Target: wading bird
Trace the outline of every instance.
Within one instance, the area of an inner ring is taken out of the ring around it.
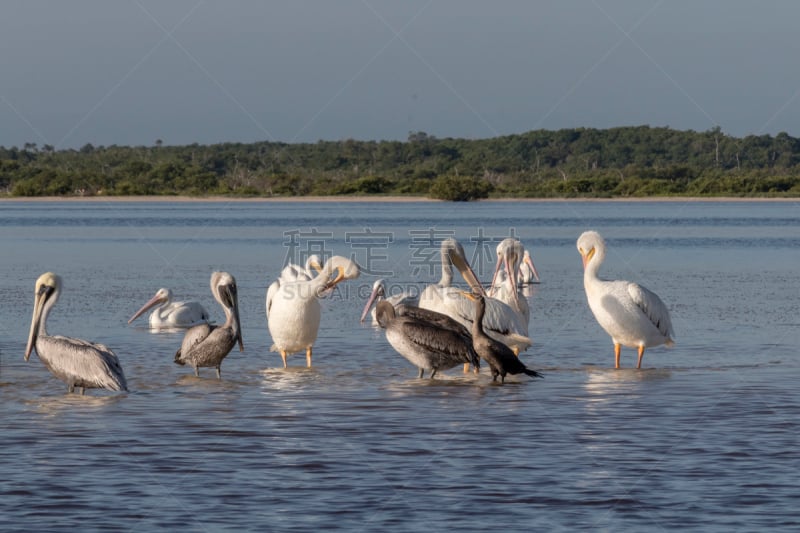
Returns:
[[[640,368],[645,348],[664,344],[672,346],[674,334],[668,309],[657,295],[644,287],[630,281],[610,281],[599,279],[597,272],[605,257],[606,249],[605,243],[601,235],[594,231],[587,231],[580,236],[576,244],[583,261],[584,273],[584,286],[589,306],[599,324],[611,337],[614,345],[615,361],[615,368],[620,368],[620,359],[621,345],[638,348],[637,368]]]
[[[238,341],[240,351],[244,351],[239,314],[238,297],[238,291],[235,279],[232,275],[226,272],[213,272],[210,279],[210,288],[215,299],[223,308],[226,318],[225,323],[220,326],[205,324],[200,324],[187,330],[180,348],[176,353],[174,360],[175,364],[192,366],[197,377],[200,367],[212,367],[216,369],[218,379],[221,379],[221,363]]]
[[[376,306],[376,314],[379,325],[385,329],[386,338],[394,349],[419,369],[419,378],[423,377],[425,370],[429,370],[431,380],[439,370],[446,370],[461,364],[472,364],[479,371],[479,359],[472,346],[472,339],[464,327],[445,315],[417,308],[406,315],[398,315],[395,308],[389,301],[381,300]],[[404,310],[410,309],[403,306]]]
[[[81,388],[81,394],[85,393],[85,388],[101,388],[117,391],[127,391],[127,383],[120,363],[114,352],[104,345],[62,336],[49,336],[46,330],[46,321],[51,310],[58,299],[62,288],[62,281],[59,275],[50,272],[40,275],[35,284],[35,297],[32,321],[24,356],[27,362],[34,348],[39,358],[52,374],[66,383],[69,392],[73,392],[75,387]]]
[[[464,293],[465,297],[474,301],[476,319],[473,323],[471,331],[474,351],[489,364],[494,382],[497,376],[501,376],[501,383],[504,383],[505,375],[523,373],[532,377],[543,377],[539,372],[527,368],[510,348],[504,344],[488,336],[485,332],[480,319],[485,314],[486,302],[484,295]]]
[[[270,349],[280,353],[284,367],[287,367],[287,355],[305,349],[307,367],[311,367],[313,345],[317,338],[321,316],[320,296],[344,280],[358,278],[359,269],[355,262],[340,256],[333,256],[325,264],[320,274],[308,281],[283,282],[279,279],[270,286],[267,292],[266,309],[268,328],[274,342]]]

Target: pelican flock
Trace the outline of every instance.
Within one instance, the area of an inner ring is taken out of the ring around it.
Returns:
[[[489,297],[468,262],[463,247],[452,237],[441,243],[442,274],[439,283],[425,287],[418,300],[409,293],[387,296],[386,279],[376,280],[359,319],[362,323],[372,309],[374,323],[384,329],[387,342],[418,369],[420,379],[427,370],[431,377],[461,364],[474,366],[478,374],[481,358],[488,364],[493,381],[504,383],[506,375],[523,373],[536,378],[541,375],[521,362],[517,355],[532,344],[528,334],[530,310],[526,299],[518,288],[521,280],[540,279],[529,254],[517,239],[504,239],[497,247],[497,262],[490,286],[493,297]],[[674,333],[668,308],[656,294],[634,282],[602,280],[597,273],[606,256],[606,243],[598,232],[586,231],[575,242],[584,266],[583,281],[588,304],[598,323],[612,338],[616,368],[620,367],[621,345],[638,349],[637,368],[641,368],[645,348],[674,344]],[[306,366],[311,367],[313,347],[318,337],[321,320],[321,299],[341,282],[359,277],[359,265],[343,256],[333,256],[322,266],[317,256],[310,256],[303,266],[287,265],[267,290],[266,303],[267,328],[272,339],[271,350],[279,352],[285,369],[288,355],[302,350],[306,353]],[[175,364],[192,366],[197,376],[200,368],[215,368],[220,379],[222,362],[236,344],[244,351],[236,279],[228,272],[213,272],[209,281],[212,294],[225,313],[225,322],[218,326],[209,323],[209,314],[198,302],[173,302],[170,289],[162,288],[131,317],[128,324],[153,308],[149,321],[151,328],[188,328],[174,358]],[[62,291],[62,277],[48,271],[36,280],[33,312],[24,355],[26,362],[34,350],[49,372],[66,383],[69,392],[94,388],[125,392],[129,389],[118,356],[105,345],[47,333],[47,320]],[[453,285],[453,267],[457,269],[470,289],[465,291]]]
[[[192,301],[184,302],[173,302],[171,289],[165,288],[160,288],[151,299],[144,304],[128,321],[128,325],[150,309],[155,307],[149,317],[149,325],[151,329],[180,328],[189,328],[209,321],[209,314],[199,302]]]
[[[211,325],[207,323],[198,325],[187,330],[180,348],[175,354],[174,363],[181,365],[189,365],[193,367],[197,377],[200,367],[212,367],[216,369],[217,377],[221,379],[221,363],[238,341],[240,352],[244,350],[239,316],[238,293],[236,282],[233,276],[226,272],[213,272],[210,281],[211,291],[215,299],[223,308],[226,318],[225,324],[219,326]]]
[[[583,261],[584,273],[584,286],[589,306],[600,326],[611,336],[614,347],[615,359],[615,368],[620,368],[621,345],[638,349],[637,368],[641,368],[642,359],[645,349],[663,344],[670,346],[674,343],[673,339],[674,335],[670,315],[666,306],[656,294],[642,286],[628,281],[611,281],[603,280],[598,277],[598,271],[605,258],[606,250],[605,242],[601,235],[594,231],[587,231],[580,236],[576,244]]]
[[[70,337],[47,335],[46,322],[52,308],[58,300],[62,287],[61,277],[51,272],[47,272],[39,277],[35,284],[35,296],[32,320],[24,356],[27,362],[34,348],[39,358],[52,374],[67,384],[69,392],[73,392],[76,386],[81,389],[81,395],[88,388],[100,388],[116,391],[127,391],[127,382],[120,363],[115,353],[104,345]]]

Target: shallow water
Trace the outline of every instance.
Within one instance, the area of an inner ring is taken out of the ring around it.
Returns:
[[[241,530],[384,529],[398,531],[515,529],[640,531],[644,529],[797,530],[800,526],[797,355],[800,219],[799,203],[510,202],[467,204],[409,203],[0,203],[0,398],[3,406],[0,487],[0,528],[7,529]],[[416,370],[390,347],[380,332],[357,321],[374,279],[385,276],[391,290],[416,289],[439,278],[435,241],[452,234],[462,242],[482,280],[489,281],[497,241],[512,232],[530,249],[543,281],[529,288],[533,347],[521,357],[547,376],[540,381],[514,375],[499,387],[485,371],[478,377],[454,369],[433,380],[416,380]],[[594,321],[585,300],[576,237],[590,227],[603,233],[610,248],[602,275],[638,281],[658,293],[670,308],[677,336],[676,347],[647,350],[641,372],[635,369],[635,351],[623,349],[622,370],[614,370],[611,341]],[[367,271],[326,300],[312,369],[305,369],[303,355],[292,355],[287,371],[270,347],[264,310],[265,290],[285,261],[313,250],[353,256]],[[125,322],[160,286],[170,287],[179,299],[199,299],[219,322],[223,317],[207,286],[211,270],[229,270],[238,280],[245,352],[233,351],[222,364],[222,381],[208,368],[199,375],[171,363],[183,333],[147,331],[144,316],[131,326]],[[66,287],[49,321],[49,331],[105,343],[118,353],[130,385],[127,395],[90,390],[85,397],[69,393],[33,355],[27,364],[22,357],[32,309],[34,279],[49,269],[62,275]]]

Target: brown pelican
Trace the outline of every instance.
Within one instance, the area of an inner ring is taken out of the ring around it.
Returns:
[[[152,307],[157,306],[149,316],[149,324],[152,329],[171,328],[186,328],[209,322],[209,314],[201,304],[195,301],[181,302],[173,302],[171,289],[161,287],[151,299],[147,302],[128,320],[129,324]]]
[[[219,326],[211,325],[206,323],[195,326],[187,330],[180,348],[175,355],[174,362],[180,365],[189,365],[195,368],[195,376],[199,375],[199,367],[216,367],[217,378],[221,378],[221,363],[238,341],[240,351],[244,351],[239,314],[237,285],[233,276],[226,272],[213,272],[210,279],[211,292],[216,300],[223,308],[226,318],[225,324]]]
[[[620,368],[620,359],[621,345],[638,348],[637,368],[640,368],[645,348],[665,344],[669,346],[674,344],[673,338],[674,334],[668,309],[658,296],[644,287],[630,281],[610,281],[599,279],[597,272],[605,257],[605,243],[601,235],[594,231],[586,231],[577,239],[577,248],[583,259],[584,273],[584,286],[590,308],[599,324],[611,337],[614,345],[615,361],[615,368]]]
[[[47,335],[46,322],[51,309],[59,298],[62,285],[61,277],[49,271],[38,278],[35,285],[35,299],[31,326],[23,359],[28,360],[34,347],[38,356],[50,372],[67,384],[69,392],[73,392],[75,387],[80,387],[83,395],[86,388],[102,388],[118,391],[127,391],[127,383],[120,363],[114,352],[104,345],[67,337]]]
[[[268,328],[273,340],[270,350],[280,352],[284,367],[287,367],[287,355],[305,349],[307,366],[311,367],[312,347],[317,337],[321,316],[321,308],[318,298],[325,292],[330,290],[343,280],[358,278],[359,270],[355,262],[340,256],[333,256],[325,264],[320,274],[308,281],[283,282],[279,279],[270,286],[267,292],[266,308]]]
[[[419,302],[419,297],[406,292],[386,296],[385,280],[379,279],[374,282],[372,291],[364,308],[360,318],[360,322],[364,322],[367,314],[372,310],[372,325],[378,325],[376,314],[376,308],[371,307],[377,301],[386,300],[394,306],[402,305],[417,306]]]
[[[376,304],[376,314],[379,325],[386,330],[386,338],[396,351],[419,369],[419,378],[423,377],[425,369],[431,371],[430,378],[434,377],[437,371],[449,369],[460,364],[473,364],[477,371],[479,367],[479,359],[472,347],[472,339],[464,327],[445,315],[428,310],[415,309],[405,306],[401,307],[410,314],[399,315],[392,304],[384,300]]]
[[[468,328],[472,327],[474,307],[459,288],[451,286],[453,265],[457,268],[474,292],[485,295],[485,291],[468,263],[462,246],[454,239],[450,238],[443,241],[441,246],[442,278],[438,285],[430,285],[425,288],[420,296],[420,307],[446,314]],[[528,326],[521,321],[517,313],[506,304],[490,297],[486,302],[486,311],[483,321],[483,325],[488,335],[511,347],[517,354],[533,344],[527,334]]]
[[[483,295],[464,293],[467,298],[474,300],[475,314],[476,319],[473,323],[471,332],[475,352],[489,364],[494,382],[499,374],[503,384],[506,374],[515,374],[524,373],[533,377],[543,377],[539,373],[526,367],[512,350],[502,343],[488,336],[484,331],[481,320],[486,310],[486,301]]]

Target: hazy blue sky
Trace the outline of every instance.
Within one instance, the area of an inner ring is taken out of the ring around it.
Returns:
[[[790,0],[279,0],[0,0],[0,145],[51,144],[57,147],[121,144],[175,144],[268,140],[292,142],[347,139],[405,139],[409,131],[424,131],[437,136],[481,138],[542,128],[605,127],[645,124],[703,131],[718,125],[733,136],[783,131],[800,136],[800,1]]]

